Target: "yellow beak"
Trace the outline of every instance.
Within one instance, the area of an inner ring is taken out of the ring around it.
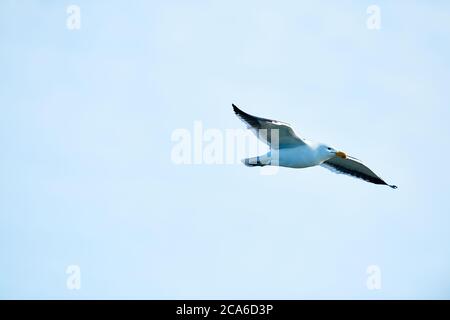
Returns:
[[[346,159],[347,157],[347,156],[344,152],[338,151],[337,153],[336,151],[336,156],[342,158],[342,159]]]

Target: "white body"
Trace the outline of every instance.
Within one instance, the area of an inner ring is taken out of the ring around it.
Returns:
[[[258,157],[260,162],[270,165],[285,167],[296,168],[305,168],[314,166],[322,164],[325,161],[333,157],[334,157],[334,153],[321,151],[320,144],[305,144],[300,146],[286,148],[274,149],[264,155]]]

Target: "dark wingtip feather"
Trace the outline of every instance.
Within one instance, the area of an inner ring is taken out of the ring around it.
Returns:
[[[399,188],[395,185],[389,185],[389,187],[391,187],[392,189],[396,189]]]
[[[233,108],[233,110],[238,117],[246,123],[248,128],[254,127],[255,128],[259,128],[260,125],[258,121],[258,118],[247,113],[241,110],[234,104],[232,104]]]

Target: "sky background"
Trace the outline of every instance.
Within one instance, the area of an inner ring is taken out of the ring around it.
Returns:
[[[357,299],[450,298],[450,208],[449,204],[450,112],[450,3],[446,1],[233,1],[2,1],[0,10],[0,298],[76,299],[83,298],[193,299],[238,298],[290,299],[319,298]],[[240,165],[175,165],[171,160],[172,132],[179,128],[193,129],[194,120],[201,120],[204,127],[223,130],[244,127],[231,110],[232,101],[250,113],[291,123],[302,137],[327,143],[362,160],[390,183],[400,186],[396,191],[317,168],[298,170],[281,168],[276,175],[263,176],[258,169]],[[66,7],[72,3],[81,7],[81,30],[68,30]],[[366,25],[368,5],[381,7],[381,30],[369,30]],[[68,265],[81,267],[81,290],[69,290],[66,285]],[[368,290],[366,268],[376,264],[381,270],[381,290]]]

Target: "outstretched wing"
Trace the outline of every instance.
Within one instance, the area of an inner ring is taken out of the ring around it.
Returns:
[[[266,143],[273,148],[284,148],[293,147],[305,144],[303,140],[297,136],[291,126],[288,124],[274,120],[267,119],[253,116],[239,109],[236,105],[232,104],[234,111],[239,118],[247,124],[247,128],[251,130],[259,139]],[[274,129],[278,130],[278,135],[279,139],[278,146],[276,146],[275,142],[272,146],[272,138],[276,137],[276,133],[272,132],[273,128]]]
[[[322,166],[336,173],[344,174],[352,176],[366,181],[372,183],[382,185],[387,185],[394,189],[398,186],[388,184],[371,170],[362,163],[357,159],[350,157],[348,157],[345,159],[338,157],[334,157],[322,163]]]

